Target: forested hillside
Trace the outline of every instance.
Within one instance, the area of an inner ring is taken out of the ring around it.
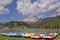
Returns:
[[[9,21],[11,22],[0,23],[0,28],[21,28],[19,29],[29,28],[29,25],[27,23],[20,21]]]

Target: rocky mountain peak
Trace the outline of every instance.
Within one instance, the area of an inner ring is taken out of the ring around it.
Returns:
[[[23,20],[23,21],[28,22],[36,22],[38,19],[38,17],[34,15],[30,15],[29,17]]]

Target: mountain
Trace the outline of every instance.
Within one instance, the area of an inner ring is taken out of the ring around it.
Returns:
[[[22,29],[27,28],[42,28],[49,29],[47,28],[51,29],[60,28],[60,11],[57,11],[57,12],[52,15],[52,16],[42,19],[38,19],[38,17],[34,15],[35,16],[31,15],[27,18],[22,21],[13,21],[2,23],[0,23],[0,28],[18,28]],[[33,22],[33,23],[32,24],[32,22]],[[29,24],[28,25],[28,23],[29,23]]]
[[[44,19],[40,19],[36,22],[31,24],[31,26],[30,24],[31,28],[47,28],[45,29],[49,28],[52,29],[56,28],[60,28],[60,11],[57,11],[56,13],[51,16]],[[55,15],[56,15],[56,16],[55,17]]]
[[[44,21],[53,20],[59,18],[60,18],[60,11],[57,11],[57,12],[50,16],[46,18],[38,20],[41,21],[41,20]]]
[[[38,21],[38,17],[34,15],[30,15],[30,16],[22,21],[27,22],[34,22]]]
[[[58,11],[54,14],[50,17],[60,16],[60,10]]]

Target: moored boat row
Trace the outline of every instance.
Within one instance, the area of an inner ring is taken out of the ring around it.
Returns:
[[[40,33],[36,33],[26,32],[4,32],[6,33],[1,33],[1,35],[8,36],[20,37],[25,37],[36,38],[53,38],[57,36],[59,34],[57,33],[42,33],[38,32]]]

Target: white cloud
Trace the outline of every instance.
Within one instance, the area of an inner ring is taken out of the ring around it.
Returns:
[[[38,0],[33,3],[31,3],[31,0],[18,0],[17,3],[17,9],[20,13],[21,11],[23,15],[38,15],[40,13],[44,12],[44,13],[52,10],[60,6],[60,1],[58,0]]]
[[[10,11],[6,8],[2,7],[0,7],[0,14],[4,14],[9,12]]]
[[[0,0],[0,14],[2,14],[9,13],[9,9],[8,9],[3,6],[7,6],[6,5],[11,3],[13,1],[11,0]]]

